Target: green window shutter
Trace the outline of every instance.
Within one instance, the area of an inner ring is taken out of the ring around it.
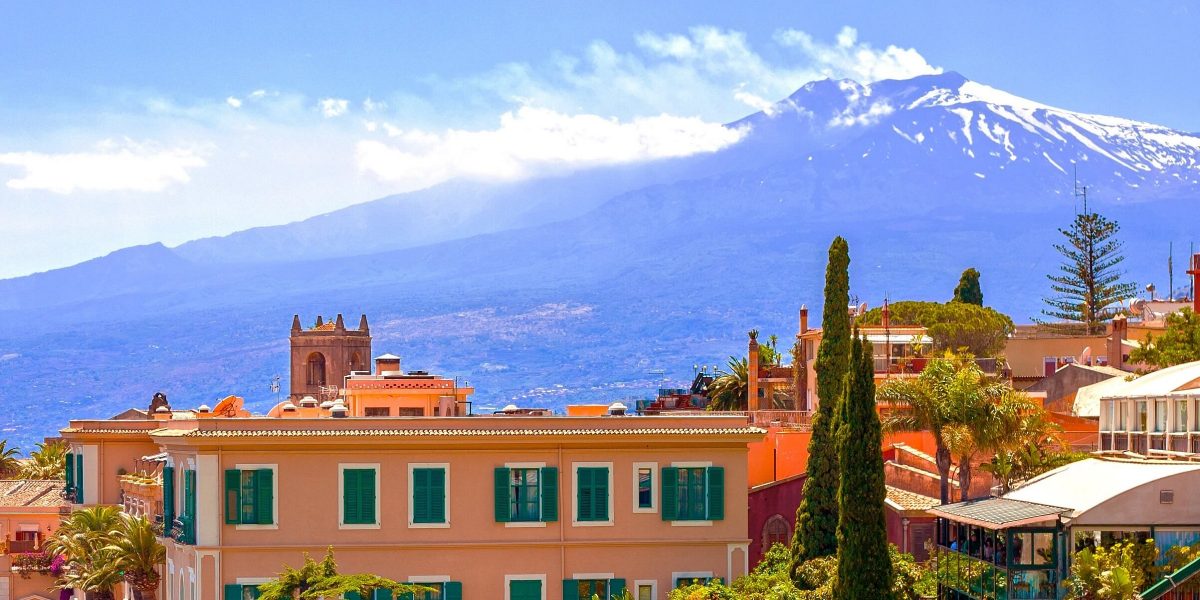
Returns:
[[[185,507],[184,512],[189,516],[194,518],[196,511],[196,499],[195,495],[196,477],[196,471],[188,469],[184,471],[185,479]]]
[[[351,591],[344,594],[345,600],[362,600],[362,595],[355,591]]]
[[[510,469],[503,467],[494,468],[494,514],[496,522],[506,522],[510,521],[510,505],[509,490],[508,486],[510,478]]]
[[[392,593],[389,589],[378,588],[372,591],[372,600],[392,600]]]
[[[248,588],[250,593],[249,595],[252,600],[257,600],[261,597],[262,592],[259,586],[254,585],[252,586],[243,586],[243,593]]]
[[[164,531],[169,531],[172,523],[175,517],[175,468],[170,466],[164,466],[162,473],[163,489],[163,513]]]
[[[350,469],[344,469],[342,472],[343,480],[342,484],[343,490],[343,523],[348,524],[358,524],[363,522],[360,510],[360,496],[358,470]]]
[[[242,586],[239,584],[224,584],[224,600],[242,600]]]
[[[413,512],[413,519],[415,523],[429,523],[433,521],[430,493],[431,475],[433,469],[415,468],[413,472],[413,488],[412,492]]]
[[[576,490],[577,520],[582,521],[590,521],[594,520],[592,507],[593,501],[592,476],[593,470],[588,468],[578,468],[575,473],[576,477]]]
[[[77,503],[81,504],[85,501],[84,492],[84,457],[81,453],[75,456],[76,462],[75,472],[76,480]]]
[[[443,583],[442,600],[462,600],[462,582],[451,581]]]
[[[236,469],[227,469],[225,472],[225,524],[236,524],[240,523],[241,500],[241,471]]]
[[[558,471],[556,467],[544,467],[540,469],[541,521],[546,522],[553,522],[558,520]]]
[[[578,582],[573,579],[563,579],[563,600],[578,600],[580,596],[578,588]]]
[[[73,453],[67,452],[65,456],[64,480],[67,487],[73,487],[74,481],[73,469],[74,465]]]
[[[606,467],[596,469],[593,475],[594,501],[593,513],[597,521],[608,521],[610,517],[608,510],[609,498],[609,469]]]
[[[446,473],[445,469],[439,468],[429,470],[429,491],[430,521],[436,523],[446,523],[446,518],[445,510],[446,506]]]
[[[360,506],[359,511],[364,524],[376,524],[376,512],[375,508],[376,496],[376,473],[374,469],[365,469],[360,471],[359,477]],[[390,592],[388,600],[390,600]]]
[[[661,470],[661,517],[663,521],[672,521],[677,520],[677,496],[678,468],[674,467],[663,467]]]
[[[626,581],[622,578],[609,579],[609,597],[615,600],[620,599],[626,590]]]
[[[255,472],[254,478],[255,496],[254,500],[256,521],[257,524],[274,524],[273,505],[273,469],[260,469]]]
[[[509,584],[509,596],[510,600],[540,600],[542,592],[540,580],[511,580]]]
[[[707,520],[723,520],[724,516],[725,501],[724,494],[724,467],[709,467],[706,474],[707,482]]]

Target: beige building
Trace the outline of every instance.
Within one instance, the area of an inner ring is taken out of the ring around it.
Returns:
[[[337,418],[323,408],[317,416],[285,418],[225,418],[196,413],[163,414],[155,421],[73,421],[62,433],[72,447],[75,497],[85,504],[125,502],[139,494],[161,494],[161,520],[170,524],[164,600],[237,600],[254,598],[257,585],[276,575],[284,564],[299,565],[303,551],[318,555],[333,545],[342,572],[370,572],[397,580],[433,583],[442,599],[554,600],[613,596],[626,588],[637,598],[662,598],[681,581],[739,577],[747,571],[747,444],[763,440],[763,430],[748,426],[743,416],[674,416]],[[118,468],[146,470],[161,459],[161,491],[121,484]],[[133,498],[133,504],[154,511],[154,498]]]

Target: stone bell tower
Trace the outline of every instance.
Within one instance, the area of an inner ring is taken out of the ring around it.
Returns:
[[[368,371],[372,355],[370,334],[366,316],[362,315],[357,329],[346,329],[342,316],[339,312],[334,320],[326,320],[317,315],[315,325],[309,328],[302,328],[298,314],[294,316],[290,334],[291,360],[291,374],[290,397],[294,402],[305,396],[312,396],[320,400],[332,399],[343,384],[344,378],[352,371]]]

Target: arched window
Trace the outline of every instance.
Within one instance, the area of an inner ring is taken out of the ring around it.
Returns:
[[[763,552],[768,551],[776,542],[790,547],[791,527],[786,519],[782,515],[776,514],[768,519],[764,525],[763,532]]]
[[[351,357],[350,366],[350,371],[362,371],[366,370],[366,368],[361,354],[357,351],[354,351]]]
[[[307,384],[311,386],[321,386],[326,385],[326,377],[325,358],[320,352],[315,352],[309,355],[307,362]]]

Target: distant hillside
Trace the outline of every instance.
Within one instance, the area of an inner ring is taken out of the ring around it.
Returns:
[[[1070,165],[1075,161],[1097,207],[1122,223],[1132,279],[1143,283],[1160,276],[1167,241],[1194,236],[1200,138],[1143,123],[1072,113],[1006,95],[953,74],[864,85],[851,82],[815,81],[766,112],[729,125],[752,128],[745,141],[716,154],[634,168],[593,172],[490,190],[466,184],[368,203],[305,222],[205,240],[171,250],[157,245],[126,250],[62,270],[0,282],[0,313],[10,325],[0,336],[0,431],[25,443],[54,429],[67,415],[100,416],[146,402],[160,388],[178,405],[195,405],[228,393],[242,394],[259,410],[271,405],[270,377],[286,374],[286,335],[292,314],[369,313],[377,351],[401,354],[407,366],[460,376],[478,387],[477,407],[509,403],[560,406],[566,402],[641,396],[660,384],[649,372],[661,368],[684,380],[693,364],[721,364],[727,355],[744,352],[744,332],[753,327],[789,339],[800,303],[819,308],[825,250],[833,235],[845,235],[851,244],[852,292],[862,300],[948,298],[963,267],[981,270],[986,302],[1024,322],[1037,313],[1056,256],[1050,245],[1073,216]],[[462,192],[468,208],[449,218],[430,208],[455,201]],[[325,228],[351,243],[317,244]],[[525,214],[489,223],[488,214]]]

